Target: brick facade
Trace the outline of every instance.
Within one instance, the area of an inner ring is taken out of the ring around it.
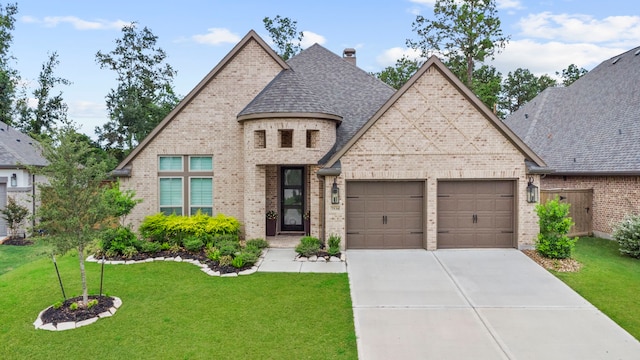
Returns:
[[[431,68],[381,117],[368,130],[341,158],[343,172],[337,181],[342,192],[345,187],[345,181],[356,180],[417,180],[426,181],[425,248],[434,251],[437,247],[437,180],[465,179],[498,180],[513,180],[517,181],[516,216],[517,241],[519,247],[528,247],[532,245],[538,231],[536,217],[534,213],[535,204],[526,203],[527,174],[522,153],[502,134],[435,68]],[[327,233],[337,233],[346,239],[345,228],[346,209],[343,202],[338,208],[327,203]],[[326,190],[330,191],[332,180],[326,183]]]
[[[592,227],[595,235],[605,237],[609,237],[613,231],[613,226],[618,223],[628,214],[640,212],[640,177],[636,176],[546,176],[541,181],[541,188],[546,190],[557,189],[593,189],[593,202]]]

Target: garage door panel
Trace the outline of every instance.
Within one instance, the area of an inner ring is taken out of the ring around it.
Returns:
[[[372,182],[347,182],[347,243],[349,248],[423,248],[423,234],[424,182]],[[351,190],[356,189],[358,196]],[[352,201],[355,196],[359,201]]]
[[[491,247],[513,247],[514,241],[514,215],[515,187],[513,181],[439,181],[438,186],[437,218],[438,234],[438,248]]]

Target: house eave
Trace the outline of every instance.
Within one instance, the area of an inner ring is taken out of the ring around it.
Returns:
[[[269,112],[265,113],[260,113],[246,114],[237,116],[237,121],[240,122],[251,120],[273,119],[288,118],[299,118],[310,119],[329,120],[334,121],[338,123],[342,123],[342,117],[338,115],[324,113],[320,113],[290,112]]]
[[[640,176],[640,170],[626,170],[622,171],[556,171],[551,175],[558,176]]]

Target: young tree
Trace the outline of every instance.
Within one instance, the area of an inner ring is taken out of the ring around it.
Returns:
[[[97,162],[95,158],[86,155],[92,150],[87,143],[77,141],[76,130],[73,125],[67,122],[59,129],[54,129],[52,140],[43,142],[43,154],[50,164],[45,167],[29,169],[33,172],[46,176],[49,182],[39,185],[41,204],[37,211],[37,216],[41,219],[40,226],[47,233],[46,237],[54,244],[57,251],[63,254],[72,249],[77,249],[81,276],[83,304],[87,305],[88,297],[84,258],[83,254],[87,244],[93,240],[106,224],[109,219],[113,219],[113,212],[109,208],[104,195],[106,188],[101,185],[107,174],[107,165],[103,162]]]
[[[113,215],[120,219],[120,226],[125,226],[126,217],[133,209],[137,204],[142,202],[142,199],[135,199],[135,191],[131,190],[121,191],[119,182],[115,182],[112,186],[105,191],[105,200],[112,211]]]
[[[447,59],[461,54],[464,59],[467,78],[463,80],[470,89],[473,84],[473,72],[475,68],[475,61],[484,62],[487,57],[493,59],[495,53],[505,47],[510,37],[504,35],[500,27],[501,23],[497,15],[495,0],[436,0],[434,7],[435,20],[431,20],[419,15],[412,24],[412,29],[418,36],[418,40],[406,39],[407,46],[422,51],[422,56],[426,57],[434,53],[440,53]]]
[[[0,209],[0,216],[6,220],[8,227],[10,231],[9,237],[12,239],[16,237],[19,229],[22,224],[29,214],[29,210],[25,207],[19,204],[15,201],[13,197],[9,197],[6,207],[4,209]]]
[[[570,64],[567,68],[562,70],[562,72],[556,72],[556,76],[557,75],[562,77],[562,84],[566,87],[570,85],[588,72],[585,68],[579,68],[574,64]]]
[[[16,87],[19,79],[18,72],[10,67],[10,61],[14,58],[9,54],[9,49],[13,40],[12,30],[14,30],[15,16],[18,12],[17,3],[9,4],[3,7],[0,3],[0,121],[4,122],[8,124],[13,124],[13,119],[14,101],[16,93]]]
[[[107,69],[115,72],[118,85],[116,89],[112,89],[106,97],[106,104],[110,120],[101,128],[96,127],[96,133],[100,142],[109,150],[115,149],[121,160],[124,155],[147,136],[156,125],[180,102],[173,89],[173,79],[177,72],[166,62],[167,55],[164,50],[156,46],[158,37],[146,27],[139,31],[135,22],[122,28],[122,38],[116,40],[116,48],[108,53],[97,51],[96,60],[102,69]]]
[[[273,19],[266,17],[263,20],[265,28],[269,33],[273,42],[276,46],[278,55],[285,61],[299,53],[302,49],[300,44],[303,38],[303,32],[297,32],[297,21],[278,15]]]
[[[36,108],[29,107],[28,100],[26,96],[21,99],[17,102],[17,106],[20,118],[17,127],[34,137],[40,139],[44,136],[49,136],[56,123],[66,120],[68,107],[62,97],[62,91],[56,95],[52,95],[53,89],[59,85],[71,85],[70,81],[64,78],[55,76],[54,73],[55,67],[59,65],[58,54],[55,52],[49,54],[48,60],[42,65],[42,69],[38,78],[38,87],[32,92],[37,102]]]
[[[420,66],[420,62],[416,60],[412,60],[404,56],[402,58],[397,60],[395,66],[389,66],[379,72],[372,74],[385,83],[396,89],[400,88],[416,73]]]

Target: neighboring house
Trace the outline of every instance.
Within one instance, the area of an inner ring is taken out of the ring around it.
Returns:
[[[31,215],[35,209],[34,197],[35,198],[37,181],[36,176],[30,173],[25,166],[44,166],[48,163],[42,156],[37,142],[32,138],[11,127],[3,122],[0,122],[0,210],[5,208],[9,197],[12,197],[19,204],[28,208]],[[8,235],[8,231],[6,222],[0,213],[0,239]]]
[[[148,215],[158,212],[192,214],[198,210],[213,214],[221,212],[241,220],[244,238],[265,238],[267,210],[278,211],[278,235],[299,237],[303,232],[303,214],[310,213],[310,234],[325,240],[331,233],[341,236],[347,248],[386,248],[527,247],[532,245],[538,231],[535,205],[526,201],[526,189],[530,177],[537,184],[546,164],[484,106],[437,58],[433,57],[397,92],[355,65],[354,49],[347,49],[341,58],[316,43],[285,63],[254,31],[250,31],[153,131],[113,172],[121,178],[122,188],[134,190],[143,201],[128,218],[135,227]]]
[[[613,226],[622,220],[626,214],[640,211],[640,46],[606,60],[566,88],[559,87],[547,89],[506,119],[505,123],[526,143],[543,158],[554,172],[541,180],[542,188],[572,202],[572,216],[579,220],[593,221],[573,233],[593,233],[598,236],[609,237]],[[579,196],[573,196],[575,192],[585,193]]]

